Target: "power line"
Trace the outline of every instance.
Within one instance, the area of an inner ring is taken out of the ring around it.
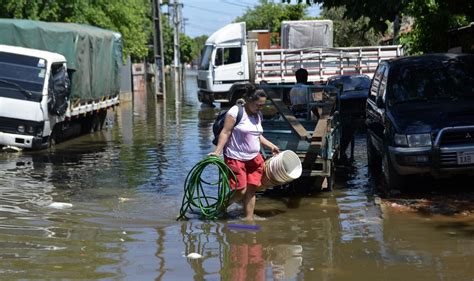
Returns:
[[[209,9],[195,6],[189,4],[185,4],[185,8],[186,7],[194,8],[195,9],[204,11],[209,12],[216,14],[220,14],[224,15],[235,16],[233,15],[228,13],[224,13],[221,11]]]
[[[250,8],[252,8],[248,5],[243,5],[235,3],[231,1],[225,0],[220,0],[223,2],[227,4],[241,7]]]
[[[223,21],[221,21],[211,18],[203,18],[195,19],[191,18],[190,20],[189,18],[189,22],[197,22],[199,25],[199,23],[203,23],[204,20],[207,23],[205,24],[210,23],[218,24],[220,27],[223,23]]]
[[[215,29],[211,29],[198,25],[188,25],[188,29],[189,28],[196,30],[202,31],[203,29],[207,31],[212,32],[216,31]]]

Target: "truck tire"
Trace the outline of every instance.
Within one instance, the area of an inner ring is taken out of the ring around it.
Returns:
[[[99,112],[99,130],[102,130],[104,126],[107,115],[107,110],[102,110],[100,111]]]
[[[56,124],[53,128],[49,137],[48,138],[47,148],[51,150],[53,150],[55,147],[60,141],[60,132],[59,134],[60,129],[60,125]]]
[[[388,150],[386,147],[382,162],[383,168],[383,175],[386,191],[389,192],[392,190],[396,189],[400,190],[404,188],[405,182],[405,176],[398,174],[393,165],[388,152]]]
[[[377,152],[372,142],[369,131],[366,135],[367,137],[367,160],[368,166],[370,171],[376,173],[374,174],[378,174],[381,172],[382,166],[382,160],[378,153]]]

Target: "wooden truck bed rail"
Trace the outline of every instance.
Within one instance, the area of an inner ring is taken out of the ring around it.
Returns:
[[[287,49],[263,49],[255,51],[255,83],[265,81],[270,84],[283,83],[296,83],[294,72],[300,68],[305,68],[309,72],[308,81],[313,82],[324,82],[330,77],[335,75],[350,74],[364,74],[372,77],[374,72],[380,61],[403,56],[403,49],[401,45],[392,45],[392,46],[327,48]]]

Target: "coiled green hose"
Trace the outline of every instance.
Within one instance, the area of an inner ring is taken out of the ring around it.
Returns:
[[[184,185],[184,193],[180,213],[177,219],[187,219],[186,212],[196,212],[192,207],[198,208],[201,218],[211,220],[219,219],[225,210],[229,200],[233,193],[230,187],[229,176],[230,175],[236,179],[236,177],[232,171],[221,158],[215,156],[211,156],[202,160],[195,165],[187,175]],[[218,170],[218,182],[212,183],[207,182],[200,177],[202,173],[208,165],[216,166]],[[217,197],[206,195],[204,190],[203,183],[212,186],[217,186]]]

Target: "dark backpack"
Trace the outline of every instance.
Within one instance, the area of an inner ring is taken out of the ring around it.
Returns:
[[[218,114],[214,122],[213,126],[213,130],[214,138],[211,142],[215,145],[217,145],[219,136],[224,126],[226,115],[229,109],[224,109],[226,110],[221,110]],[[234,126],[234,127],[238,124],[239,124],[242,118],[243,114],[243,107],[241,104],[237,104],[238,108],[238,112]]]

